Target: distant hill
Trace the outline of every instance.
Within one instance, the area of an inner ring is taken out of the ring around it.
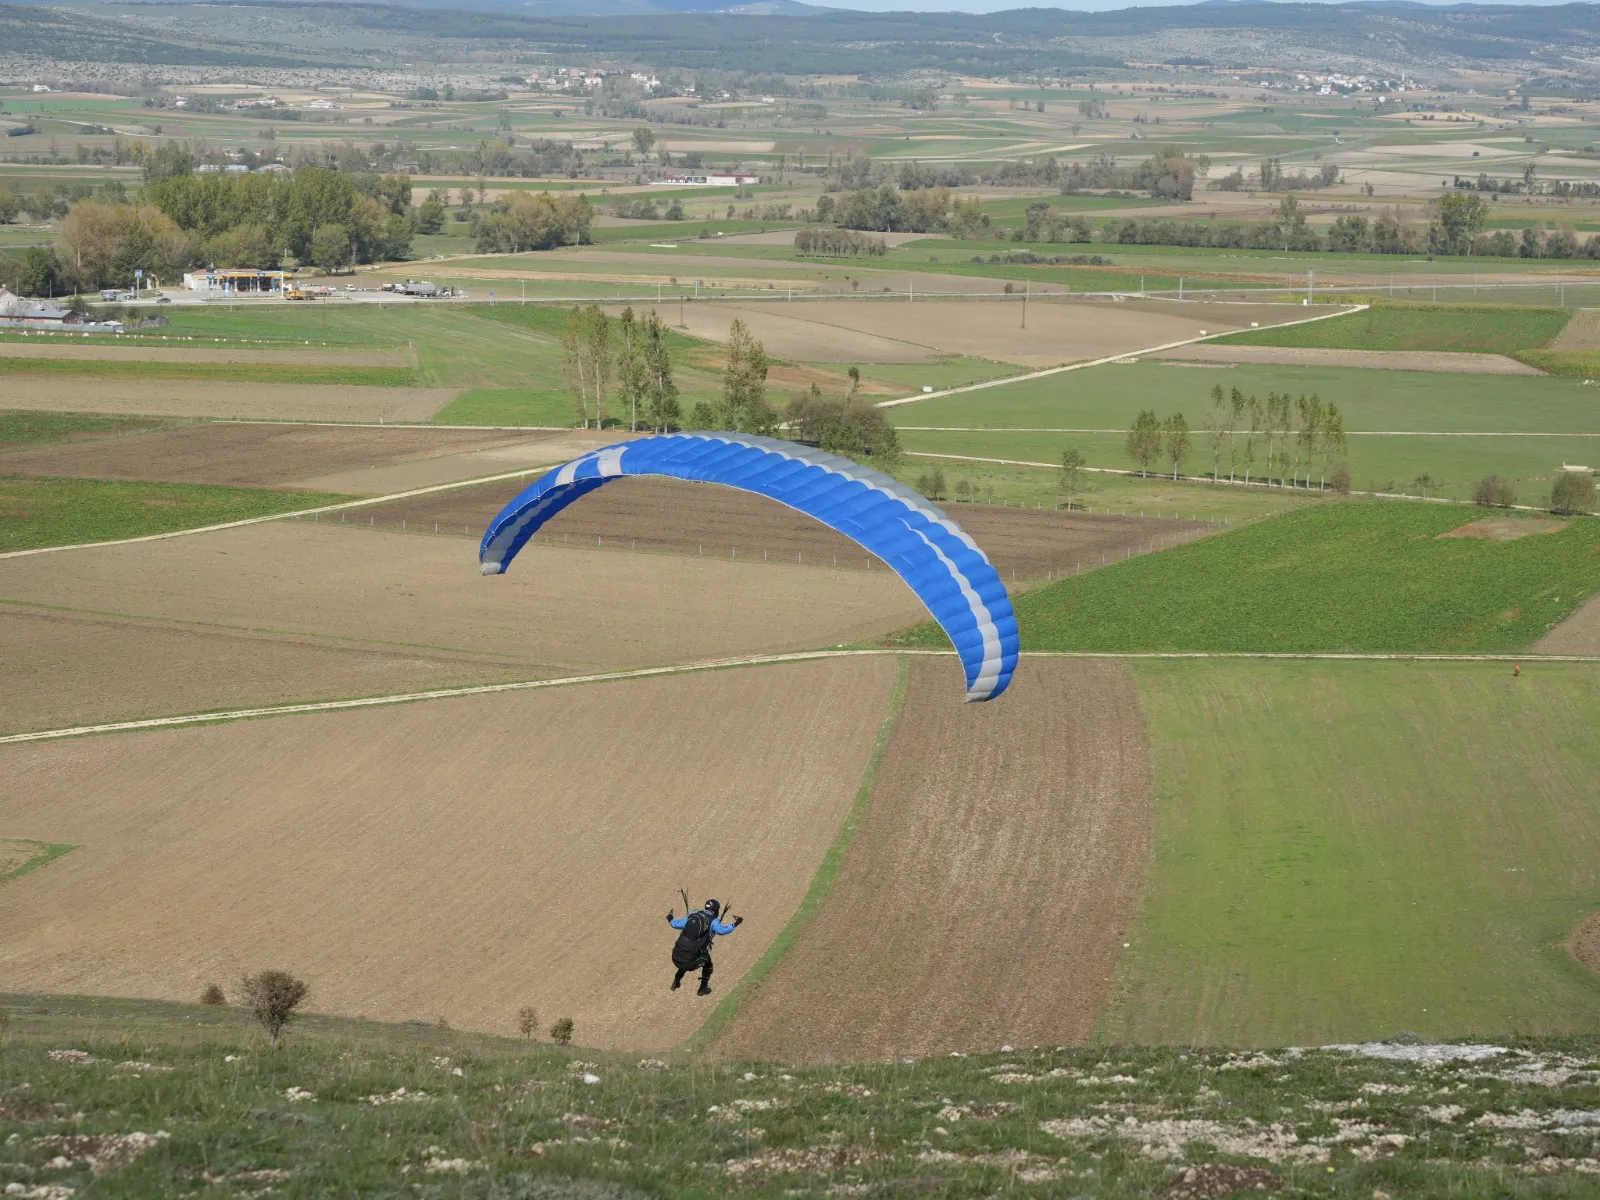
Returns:
[[[82,12],[69,3],[29,9],[0,0],[0,50],[140,62],[275,62],[256,47],[298,45],[308,60],[343,52],[371,64],[373,33],[390,33],[399,41],[420,39],[508,44],[507,49],[615,56],[663,68],[739,67],[754,71],[888,75],[927,69],[983,76],[1125,65],[1127,61],[1439,75],[1475,68],[1528,71],[1565,70],[1585,78],[1600,77],[1600,5],[1429,5],[1400,0],[1323,4],[1230,0],[1090,13],[1038,7],[984,14],[845,11],[788,0],[422,0],[308,4],[298,0],[248,0],[228,6],[134,3]],[[314,43],[275,40],[261,31],[275,21],[318,30]],[[206,29],[206,42],[184,51],[195,29]]]

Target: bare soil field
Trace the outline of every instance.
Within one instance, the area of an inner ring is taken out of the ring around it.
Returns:
[[[1532,650],[1539,653],[1585,655],[1600,655],[1600,595],[1596,595],[1580,607],[1533,646]]]
[[[555,667],[510,655],[450,653],[445,651],[354,644],[309,637],[62,612],[0,604],[0,659],[4,664],[0,703],[0,734],[5,734],[215,710],[403,692],[543,677],[565,673]]]
[[[1567,528],[1572,522],[1538,517],[1507,517],[1503,518],[1485,517],[1437,535],[1439,539],[1480,539],[1501,542],[1518,540],[1525,536],[1558,533]]]
[[[0,358],[42,358],[90,361],[185,362],[344,366],[413,366],[408,350],[402,348],[367,350],[233,346],[223,347],[186,342],[164,344],[156,339],[141,339],[111,343],[103,342],[70,343],[41,338],[36,341],[18,342],[0,342]]]
[[[868,815],[824,904],[799,939],[710,1049],[720,1058],[765,1057],[802,1061],[861,1060],[962,1051],[992,1051],[1000,1045],[1083,1044],[1110,998],[1116,962],[1138,910],[1152,821],[1150,752],[1135,687],[1120,663],[1029,659],[1020,666],[1008,695],[990,704],[964,704],[952,660],[914,659],[908,697],[878,772]]]
[[[1266,326],[1297,318],[1301,311],[1286,305],[1201,303],[1051,301],[1028,304],[1027,329],[1021,328],[1022,305],[1019,299],[907,301],[900,299],[798,301],[791,304],[720,302],[691,306],[690,331],[706,339],[725,340],[731,319],[741,317],[773,354],[801,361],[917,362],[942,355],[959,354],[1036,367],[1119,354],[1217,332],[1248,328],[1252,320]]]
[[[127,616],[226,631],[263,631],[391,650],[449,651],[502,657],[507,662],[545,664],[561,674],[807,649],[856,641],[909,625],[925,613],[911,591],[890,571],[822,570],[795,565],[656,555],[611,554],[543,545],[527,548],[505,576],[479,575],[475,541],[302,520],[276,522],[146,543],[97,547],[0,561],[0,600],[105,616]]]
[[[502,433],[503,442],[448,453],[421,456],[388,464],[350,465],[334,471],[287,481],[293,488],[372,495],[386,495],[429,486],[561,463],[600,447],[629,439],[633,435],[615,430],[576,430],[561,432]],[[481,436],[486,438],[492,435],[487,430]]]
[[[1576,959],[1595,972],[1600,972],[1600,912],[1589,916],[1576,928],[1568,942],[1569,948]]]
[[[724,487],[657,478],[623,478],[602,487],[554,517],[537,536],[535,543],[637,549],[664,550],[711,557],[769,557],[772,561],[887,570],[853,541],[803,514],[765,498]],[[1154,536],[1168,536],[1180,529],[1199,535],[1207,529],[1203,523],[948,503],[943,509],[975,539],[1005,578],[1033,579],[1143,547]],[[491,520],[529,481],[508,481],[393,502],[364,510],[379,525],[427,529],[480,538]]]
[[[361,478],[365,472],[402,464],[409,465],[472,451],[533,444],[556,435],[464,430],[223,423],[144,432],[86,442],[45,445],[0,455],[0,468],[8,474],[280,487],[306,477],[334,474]]]
[[[1503,355],[1482,353],[1427,351],[1379,351],[1301,347],[1270,347],[1203,343],[1159,352],[1151,357],[1192,362],[1369,368],[1387,370],[1503,375],[1543,375],[1538,369]]]
[[[426,421],[458,395],[456,389],[392,388],[345,385],[244,383],[185,380],[123,380],[92,377],[31,376],[6,390],[5,407],[16,410],[114,413],[191,418],[222,418],[297,421]]]
[[[731,895],[747,923],[719,946],[717,984],[724,991],[755,961],[797,906],[855,794],[891,689],[892,660],[871,658],[774,666],[559,689],[0,748],[0,835],[79,844],[75,852],[0,889],[0,973],[10,990],[126,995],[192,1002],[212,980],[229,989],[244,972],[282,965],[309,981],[312,1010],[388,1020],[446,1018],[454,1027],[514,1034],[517,1010],[531,1004],[545,1021],[571,1015],[579,1044],[650,1051],[678,1044],[709,1015],[710,1002],[669,988],[672,934],[662,919],[682,882],[697,897]]]
[[[1550,344],[1549,348],[1557,350],[1589,350],[1600,349],[1600,309],[1578,309],[1558,336]]]

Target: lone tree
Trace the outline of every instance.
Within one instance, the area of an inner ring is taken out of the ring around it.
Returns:
[[[1141,474],[1148,476],[1150,465],[1160,457],[1162,446],[1162,426],[1153,410],[1144,410],[1139,413],[1127,436],[1125,448],[1129,458],[1139,465]]]
[[[1182,462],[1188,455],[1191,445],[1191,436],[1188,423],[1180,411],[1168,418],[1163,425],[1165,456],[1172,466],[1172,476],[1175,481],[1179,478]]]
[[[1475,485],[1473,496],[1474,503],[1481,507],[1512,507],[1516,502],[1515,492],[1510,481],[1494,474],[1483,478]]]
[[[525,1006],[519,1010],[517,1018],[517,1027],[520,1034],[526,1039],[532,1040],[537,1030],[538,1024],[537,1010],[530,1006]]]
[[[267,970],[252,976],[244,976],[238,990],[244,1004],[256,1021],[262,1025],[274,1049],[280,1044],[283,1031],[295,1016],[295,1011],[310,991],[308,985],[286,972],[279,970]]]
[[[1552,487],[1550,507],[1553,512],[1568,514],[1581,514],[1595,511],[1595,486],[1593,477],[1590,473],[1563,470],[1556,478]]]
[[[1061,491],[1066,495],[1069,509],[1074,506],[1076,494],[1081,490],[1082,478],[1086,465],[1086,460],[1082,453],[1075,448],[1069,448],[1063,451],[1061,459],[1062,471],[1060,482]]]
[[[549,1031],[550,1037],[556,1044],[564,1046],[571,1044],[574,1032],[574,1020],[569,1017],[563,1017],[554,1022]]]

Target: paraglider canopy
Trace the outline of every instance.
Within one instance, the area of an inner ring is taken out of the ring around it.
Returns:
[[[490,524],[480,546],[481,571],[487,575],[502,574],[526,542],[557,512],[615,477],[652,475],[724,485],[770,498],[806,514],[857,542],[892,568],[906,582],[948,634],[964,666],[968,700],[989,700],[1005,691],[1019,657],[1017,625],[1002,581],[974,540],[937,507],[900,482],[846,458],[778,439],[726,432],[649,436],[596,450],[552,470],[514,498]]]

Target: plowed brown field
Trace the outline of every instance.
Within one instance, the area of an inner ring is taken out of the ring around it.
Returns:
[[[431,658],[435,652],[464,655],[526,675],[568,674],[814,648],[856,641],[909,625],[924,614],[913,594],[888,570],[866,572],[683,557],[601,553],[541,546],[528,547],[504,577],[480,576],[472,540],[298,521],[272,523],[148,543],[93,548],[0,561],[0,600],[101,617],[133,617],[183,631],[280,635],[319,645]],[[197,681],[139,660],[112,642],[98,641],[95,655],[57,657],[44,693],[71,722],[140,712],[180,712],[230,703],[234,685],[205,675]],[[350,696],[384,689],[367,657],[326,657],[312,671],[299,656],[286,659],[284,686],[294,685],[300,696]],[[176,662],[203,664],[206,650],[192,648],[173,655]],[[256,678],[273,669],[249,651]],[[308,670],[304,686],[294,683],[297,670]]]
[[[455,389],[306,384],[245,383],[180,380],[129,380],[51,375],[20,378],[8,382],[4,404],[6,408],[36,411],[112,413],[191,418],[252,419],[296,421],[426,421],[458,395]]]
[[[728,488],[655,478],[621,478],[597,490],[551,519],[537,539],[547,545],[577,544],[666,550],[717,557],[768,555],[774,561],[865,567],[870,558],[860,546],[809,517],[770,500]],[[1154,538],[1182,530],[1199,535],[1206,527],[1200,523],[949,503],[945,511],[973,536],[1005,578],[1031,579],[1144,547]],[[365,510],[380,525],[421,527],[480,537],[487,524],[527,481],[511,481],[403,500]]]
[[[1252,320],[1266,326],[1302,317],[1301,309],[1269,304],[1056,301],[1028,305],[1026,329],[1022,327],[1022,305],[1019,301],[953,300],[909,302],[902,300],[835,300],[776,303],[716,302],[691,306],[690,328],[696,335],[725,341],[732,318],[741,318],[773,354],[802,362],[917,362],[934,355],[959,354],[1037,367],[1126,353],[1211,333],[1250,327]]]
[[[1600,596],[1596,596],[1585,603],[1532,647],[1536,653],[1587,655],[1600,654]]]
[[[1113,971],[1137,910],[1152,821],[1150,751],[1134,686],[1121,665],[1102,661],[1028,660],[1020,667],[1009,692],[995,703],[964,705],[946,661],[913,660],[908,698],[878,772],[869,811],[830,894],[804,933],[711,1048],[718,1057],[773,1057],[788,1060],[855,1060],[1086,1041],[1111,994]]]
[[[328,642],[313,638],[65,613],[0,604],[0,734],[222,709],[411,691],[563,674],[550,665],[507,657]]]
[[[1541,371],[1504,355],[1472,352],[1359,350],[1316,347],[1279,347],[1202,343],[1159,352],[1151,357],[1189,362],[1344,367],[1389,370],[1502,375],[1543,375]]]
[[[871,658],[784,665],[197,728],[0,748],[0,835],[77,844],[80,849],[0,889],[0,974],[8,990],[129,995],[191,1002],[211,980],[229,988],[245,972],[278,965],[311,983],[310,1009],[390,1020],[447,1018],[455,1027],[513,1034],[518,1009],[531,1004],[545,1021],[570,1014],[579,1044],[654,1051],[681,1042],[709,1014],[709,1001],[667,990],[672,935],[662,919],[681,882],[696,896],[731,895],[748,922],[718,947],[718,984],[725,989],[756,959],[797,906],[853,798],[891,689],[892,660]]]
[[[0,455],[0,469],[9,474],[89,478],[271,486],[335,472],[358,472],[495,447],[533,443],[550,435],[461,430],[295,425],[207,424],[90,441],[42,446]]]

